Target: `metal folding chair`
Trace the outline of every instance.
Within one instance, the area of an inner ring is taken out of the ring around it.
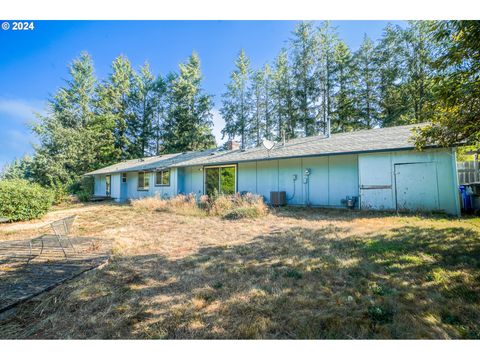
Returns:
[[[70,233],[73,226],[74,220],[75,222],[76,215],[69,217],[59,220],[52,222],[51,225],[58,242],[64,254],[65,258],[67,258],[67,253],[66,255],[65,249],[61,241],[65,238],[76,253],[77,252],[71,240],[68,236]]]

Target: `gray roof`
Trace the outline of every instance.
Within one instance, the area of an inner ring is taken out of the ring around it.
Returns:
[[[203,151],[178,153],[161,155],[130,160],[128,160],[118,163],[84,174],[84,176],[128,172],[159,170],[171,167],[178,163],[195,159],[197,157],[203,157],[215,151],[215,149]]]
[[[262,160],[315,156],[370,152],[389,150],[406,150],[415,148],[412,136],[412,129],[425,124],[411,125],[355,131],[343,133],[333,134],[328,138],[322,135],[294,139],[286,142],[286,144],[278,144],[269,152],[262,146],[241,151],[241,150],[220,153],[213,155],[202,156],[175,164],[176,167],[198,165],[212,165],[226,163],[232,163]]]
[[[250,161],[315,156],[396,150],[408,150],[414,148],[412,129],[425,124],[415,124],[402,126],[364,130],[343,133],[333,134],[328,138],[322,135],[299,138],[287,141],[285,145],[278,143],[269,153],[263,146],[247,149],[243,151],[239,150],[221,151],[217,149],[213,149],[202,151],[170,154],[126,161],[103,168],[84,175],[93,175],[135,171],[151,170],[176,167],[225,164]]]

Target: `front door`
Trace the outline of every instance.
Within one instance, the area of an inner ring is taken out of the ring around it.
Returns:
[[[106,183],[106,196],[110,196],[111,194],[111,175],[106,175],[105,179]]]

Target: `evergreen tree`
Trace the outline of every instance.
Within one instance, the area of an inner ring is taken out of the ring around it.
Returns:
[[[362,44],[355,54],[355,66],[357,70],[358,84],[356,93],[357,115],[357,120],[355,126],[358,129],[369,129],[378,125],[377,118],[376,100],[377,98],[375,91],[376,87],[374,55],[374,45],[370,38],[365,34]]]
[[[247,143],[257,146],[261,144],[263,138],[272,139],[274,138],[274,129],[272,121],[272,102],[270,97],[271,91],[271,80],[272,74],[268,64],[261,69],[253,72],[252,79],[249,91],[249,100],[251,107],[252,116],[249,122],[250,124]]]
[[[405,59],[405,71],[406,77],[404,84],[408,97],[408,102],[410,105],[410,112],[407,116],[407,122],[419,123],[431,119],[432,114],[431,109],[431,105],[433,98],[433,81],[434,71],[432,67],[433,63],[433,49],[429,34],[429,22],[425,21],[410,21],[408,28],[404,30],[404,51],[403,55]]]
[[[334,95],[331,129],[332,132],[340,132],[351,131],[356,128],[356,124],[355,89],[357,85],[357,77],[352,54],[349,48],[343,41],[339,40],[335,46],[333,56],[334,68],[336,91]]]
[[[293,33],[294,37],[291,41],[292,52],[293,58],[292,63],[294,91],[294,105],[297,111],[297,119],[298,123],[303,129],[304,136],[310,136],[315,134],[317,128],[316,123],[318,111],[317,98],[318,100],[318,89],[315,85],[315,76],[316,60],[318,53],[318,43],[314,33],[313,25],[309,22],[302,22],[296,26]]]
[[[132,118],[127,124],[126,134],[129,140],[128,156],[132,158],[144,157],[150,155],[149,144],[154,136],[154,119],[157,108],[157,103],[158,98],[155,92],[155,78],[150,70],[149,64],[147,63],[140,69],[140,74],[134,74],[130,101],[130,105],[132,113]]]
[[[276,136],[277,139],[281,139],[284,131],[285,133],[285,138],[290,139],[296,137],[297,121],[296,111],[294,105],[294,90],[292,80],[291,68],[289,67],[287,51],[283,49],[275,60],[272,76],[271,94],[272,104],[272,124],[274,124]]]
[[[19,159],[17,158],[9,164],[5,165],[0,173],[0,180],[5,179],[5,180],[22,179],[33,180],[30,169],[32,160],[29,155],[25,155],[25,156]]]
[[[97,89],[97,111],[104,121],[112,125],[113,123],[115,148],[116,151],[115,158],[121,160],[131,158],[129,151],[131,148],[131,140],[128,136],[129,123],[133,121],[133,114],[130,106],[133,88],[135,80],[135,75],[130,62],[125,56],[119,56],[112,62],[112,71],[107,80]]]
[[[404,64],[403,49],[403,30],[398,26],[394,26],[389,23],[384,29],[381,40],[375,49],[374,66],[375,64],[378,101],[378,120],[381,127],[400,125],[404,123],[405,119],[405,115],[408,110],[408,101],[404,87],[404,81],[406,77]]]
[[[150,141],[150,150],[152,154],[159,155],[161,154],[162,138],[162,128],[165,121],[168,115],[169,104],[168,101],[167,84],[172,81],[170,78],[171,75],[168,75],[166,79],[165,79],[160,76],[157,78],[153,85],[154,97],[155,97],[154,104],[154,109],[152,129],[153,135]]]
[[[250,67],[250,61],[242,48],[235,63],[235,69],[230,76],[230,81],[227,86],[227,91],[222,96],[222,104],[221,113],[225,121],[225,127],[222,131],[222,135],[232,139],[238,134],[241,139],[241,144],[242,148],[246,147],[248,138],[249,123],[251,116],[251,105],[248,98],[248,89],[251,72]]]
[[[252,110],[252,119],[251,117],[248,140],[252,139],[255,146],[257,146],[261,144],[263,136],[266,130],[265,112],[266,114],[265,101],[266,96],[265,87],[265,74],[261,69],[253,72],[251,87],[249,91],[249,98]]]
[[[263,68],[264,90],[263,88],[264,99],[263,97],[264,107],[265,127],[263,136],[267,139],[274,139],[274,133],[273,110],[274,106],[272,96],[271,98],[272,90],[272,72],[270,67],[267,63]]]
[[[162,132],[162,151],[165,153],[205,150],[216,146],[215,139],[211,131],[212,121],[212,109],[213,105],[211,96],[206,94],[201,87],[202,77],[200,66],[200,60],[195,51],[189,58],[187,62],[179,65],[180,71],[179,75],[170,79],[169,87],[170,97],[169,115],[164,124]]]
[[[337,34],[328,21],[324,21],[317,31],[318,43],[318,48],[319,54],[317,60],[316,66],[317,88],[319,89],[313,92],[320,93],[320,109],[318,131],[322,131],[325,135],[329,131],[328,126],[331,120],[332,115],[333,103],[334,89],[336,85],[334,81],[336,67],[334,63],[334,55],[336,43],[338,42]]]
[[[35,146],[35,154],[30,167],[33,179],[44,185],[62,185],[71,184],[79,179],[82,174],[91,170],[100,165],[105,165],[104,161],[110,156],[114,148],[107,137],[103,138],[101,135],[106,126],[97,121],[94,111],[94,95],[96,81],[91,58],[87,53],[82,53],[79,58],[75,59],[69,67],[70,79],[66,81],[66,86],[61,88],[49,102],[48,106],[49,110],[47,116],[38,116],[38,122],[32,125],[33,130],[40,140],[40,144]]]

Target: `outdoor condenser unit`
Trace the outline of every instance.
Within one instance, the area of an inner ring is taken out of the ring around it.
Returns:
[[[272,206],[284,206],[287,204],[286,197],[286,192],[284,191],[271,191],[270,194],[270,202]]]

